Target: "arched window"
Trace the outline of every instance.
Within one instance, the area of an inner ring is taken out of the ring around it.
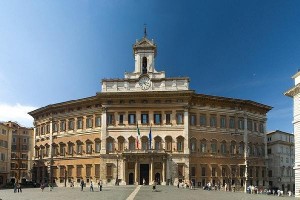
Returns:
[[[148,137],[147,136],[143,136],[141,139],[142,145],[142,150],[147,150],[148,148]]]
[[[206,143],[207,143],[205,139],[204,139],[200,141],[200,152],[202,153],[206,153],[207,151],[207,147]]]
[[[177,151],[182,152],[184,149],[184,138],[182,136],[178,136],[180,137],[177,137]]]
[[[147,58],[145,57],[143,57],[142,62],[142,72],[143,74],[147,74]]]
[[[172,137],[170,136],[166,136],[165,138],[166,146],[165,147],[166,151],[172,151]]]
[[[211,142],[211,153],[217,153],[217,140],[213,139]]]
[[[110,138],[107,138],[107,147],[106,145],[107,149],[108,154],[109,152],[113,152],[114,146],[114,139],[112,137],[108,137]]]
[[[191,152],[196,152],[197,143],[195,138],[191,138],[190,142],[190,146]]]
[[[118,139],[118,151],[121,152],[123,151],[124,147],[125,138],[121,136],[120,136],[116,139]]]
[[[136,148],[136,139],[135,138],[131,136],[131,138],[130,136],[128,140],[129,142],[129,150],[135,150]]]
[[[236,154],[236,142],[235,141],[231,141],[230,150],[230,154]]]
[[[159,150],[163,147],[160,146],[162,145],[161,141],[162,141],[161,137],[157,136],[154,138],[155,144],[155,150]]]
[[[227,152],[226,145],[226,141],[222,141],[221,146],[221,152],[222,154],[226,154]]]

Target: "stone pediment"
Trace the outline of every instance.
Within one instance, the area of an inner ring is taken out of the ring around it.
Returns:
[[[145,37],[135,43],[133,48],[136,49],[140,47],[141,48],[145,47],[156,48],[156,46],[154,42],[149,40],[149,39]]]

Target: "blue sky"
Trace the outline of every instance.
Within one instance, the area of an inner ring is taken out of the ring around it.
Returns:
[[[194,1],[154,0],[150,1],[138,0],[60,1],[56,0],[32,1],[6,1],[2,0],[0,6],[0,121],[9,120],[17,121],[26,126],[32,126],[32,119],[25,113],[36,108],[56,103],[95,95],[100,89],[100,81],[104,78],[123,78],[125,71],[133,71],[134,65],[132,46],[136,39],[142,38],[144,25],[147,24],[148,37],[155,40],[158,47],[158,54],[156,60],[156,70],[165,71],[168,77],[187,76],[191,79],[190,88],[204,94],[252,100],[274,107],[268,114],[268,130],[278,130],[293,132],[292,120],[293,104],[292,99],[284,96],[283,93],[294,85],[291,76],[295,74],[300,66],[300,1],[273,0],[269,1],[218,0]]]

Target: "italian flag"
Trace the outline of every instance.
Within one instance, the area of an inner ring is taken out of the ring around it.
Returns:
[[[139,149],[139,145],[140,131],[138,126],[138,122],[137,125],[137,138],[136,139],[137,149]]]

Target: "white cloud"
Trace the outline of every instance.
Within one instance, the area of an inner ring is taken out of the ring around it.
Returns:
[[[17,122],[21,125],[27,127],[33,127],[33,118],[28,114],[27,113],[33,110],[37,109],[37,108],[32,106],[28,106],[22,105],[18,103],[14,105],[4,104],[6,103],[0,103],[0,121],[12,121]]]

